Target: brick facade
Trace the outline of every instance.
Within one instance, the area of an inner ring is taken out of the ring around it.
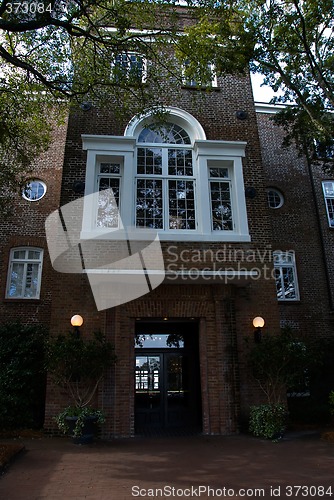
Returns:
[[[0,312],[1,322],[19,320],[23,322],[31,322],[42,323],[48,327],[50,322],[53,283],[55,275],[48,254],[45,236],[45,220],[48,215],[59,206],[61,187],[62,171],[67,128],[67,122],[63,126],[55,127],[52,142],[47,152],[42,154],[33,167],[30,178],[42,180],[48,186],[45,196],[39,201],[30,202],[26,200],[18,192],[13,199],[12,216],[5,218],[1,223],[0,270],[1,295]],[[39,300],[26,300],[6,299],[6,288],[10,250],[15,247],[32,246],[44,249],[44,260],[42,274],[43,284]]]
[[[315,334],[330,338],[333,330],[333,306],[332,302],[333,290],[333,230],[328,224],[325,204],[321,182],[329,178],[323,171],[321,165],[313,165],[309,168],[306,159],[298,154],[294,148],[282,148],[283,132],[274,123],[272,119],[273,115],[269,113],[258,113],[257,116],[266,181],[266,186],[279,189],[284,194],[284,204],[280,209],[268,210],[271,220],[272,246],[277,249],[295,251],[300,295],[300,302],[280,303],[280,316],[282,325],[288,325],[300,332],[311,336]]]
[[[164,104],[177,107],[191,114],[202,126],[208,140],[243,141],[247,143],[243,167],[245,189],[255,188],[255,196],[246,198],[250,242],[209,241],[163,241],[162,246],[166,270],[171,263],[176,269],[182,265],[187,269],[221,269],[247,270],[258,269],[258,277],[223,282],[219,279],[166,281],[150,293],[128,303],[98,312],[86,275],[58,273],[53,270],[46,251],[43,266],[41,300],[35,301],[1,300],[0,309],[1,319],[18,318],[31,322],[42,322],[50,326],[51,335],[69,332],[71,315],[80,314],[84,317],[83,336],[100,329],[114,345],[117,361],[107,374],[96,397],[96,404],[106,412],[107,420],[101,432],[104,437],[133,436],[135,432],[135,391],[134,387],[135,355],[134,338],[137,324],[141,322],[186,322],[189,329],[193,323],[198,339],[198,352],[200,387],[201,428],[204,434],[229,434],[237,432],[251,405],[262,401],[262,396],[247,367],[247,348],[245,339],[253,336],[252,318],[259,315],[265,318],[265,331],[278,333],[280,325],[289,325],[311,335],[316,331],[325,336],[331,336],[332,312],[329,303],[327,281],[334,294],[332,245],[333,231],[326,224],[326,214],[321,188],[322,171],[314,170],[314,193],[306,161],[292,149],[284,150],[281,146],[282,135],[272,123],[268,114],[256,114],[249,76],[222,78],[218,89],[196,98],[194,89],[183,89],[176,95],[165,98]],[[113,115],[112,108],[99,109],[94,105],[90,110],[72,109],[67,126],[56,131],[51,149],[36,163],[36,176],[47,183],[47,195],[40,202],[29,203],[18,197],[15,217],[4,222],[2,229],[1,262],[0,272],[4,298],[10,248],[22,245],[46,248],[44,225],[46,215],[83,195],[72,190],[74,182],[85,182],[86,156],[82,143],[82,134],[121,136],[132,117],[131,113],[120,118]],[[282,304],[277,301],[275,283],[272,277],[272,250],[292,250],[296,251],[300,301]],[[49,383],[47,388],[45,426],[48,431],[55,431],[54,416],[68,401],[63,393]],[[282,208],[273,211],[267,207],[266,187],[275,187],[284,193],[285,202]],[[104,254],[106,243],[100,243],[100,250]],[[316,202],[321,223],[314,208]],[[324,255],[328,262],[328,270],[324,265]]]

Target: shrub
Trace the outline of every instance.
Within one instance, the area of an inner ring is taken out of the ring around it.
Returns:
[[[46,373],[44,366],[44,347],[47,334],[46,329],[40,325],[24,325],[19,322],[0,324],[0,428],[5,429],[13,428],[32,427],[37,428],[43,426],[45,395]]]
[[[258,406],[252,406],[250,410],[250,422],[249,429],[255,436],[264,437],[268,439],[277,439],[281,437],[286,427],[286,408],[280,404],[263,404]]]

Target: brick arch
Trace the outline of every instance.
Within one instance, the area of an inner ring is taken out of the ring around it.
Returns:
[[[215,285],[162,285],[148,295],[106,312],[106,324],[109,329],[108,335],[114,343],[118,360],[110,378],[113,388],[105,386],[103,407],[110,406],[112,416],[109,431],[111,436],[128,436],[134,434],[134,376],[135,354],[134,339],[136,319],[146,320],[166,317],[175,320],[197,319],[199,324],[199,348],[203,433],[208,434],[228,434],[236,431],[237,425],[238,392],[237,383],[235,343],[235,328],[233,314],[234,301],[231,287]],[[221,387],[225,387],[224,392],[221,392]]]

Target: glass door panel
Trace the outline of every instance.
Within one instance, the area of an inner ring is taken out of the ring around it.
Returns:
[[[135,386],[136,419],[138,420],[137,424],[140,426],[153,425],[161,425],[161,414],[162,410],[161,391],[161,362],[160,355],[141,355],[136,357]]]

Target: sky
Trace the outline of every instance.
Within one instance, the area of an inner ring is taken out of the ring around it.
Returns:
[[[268,86],[264,86],[262,87],[260,86],[263,80],[263,76],[259,74],[252,74],[251,77],[255,102],[263,102],[268,103],[270,100],[275,94],[272,89]]]

